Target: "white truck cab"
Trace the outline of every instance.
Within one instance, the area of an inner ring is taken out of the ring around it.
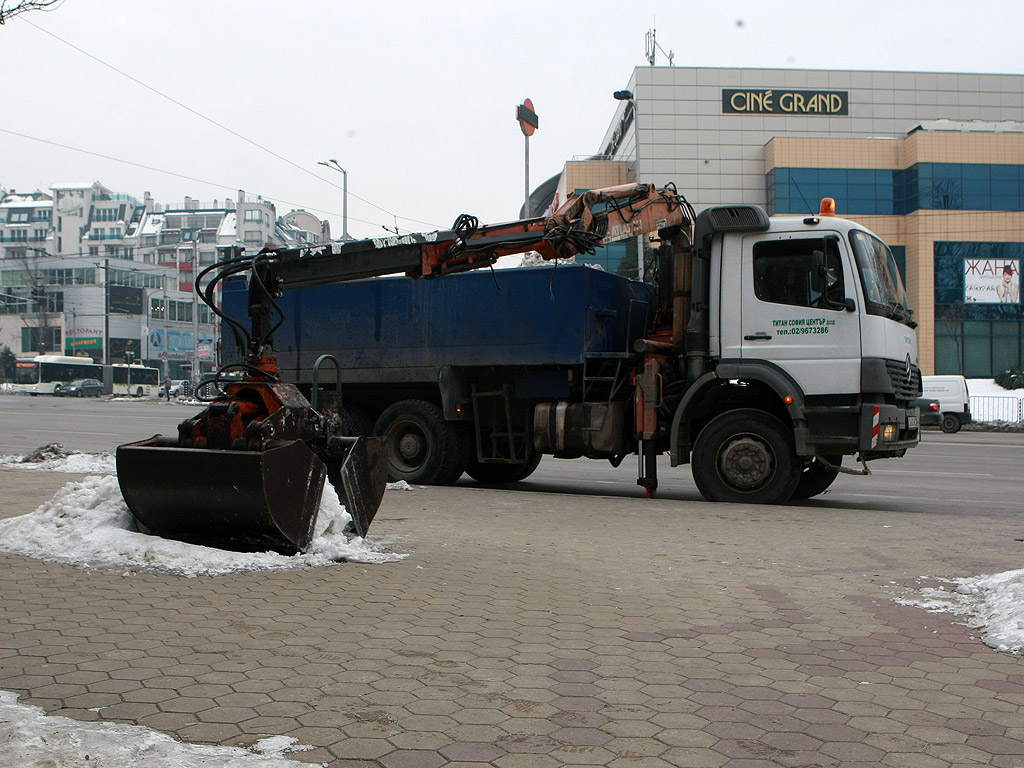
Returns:
[[[791,425],[795,450],[809,468],[817,459],[827,467],[839,465],[843,455],[858,455],[861,460],[900,456],[919,442],[919,413],[914,402],[922,390],[914,320],[893,254],[881,239],[857,223],[833,216],[834,202],[816,216],[769,218],[752,206],[701,212],[695,243],[709,270],[708,313],[708,359],[704,369],[735,386],[733,396],[738,404],[749,403]],[[686,461],[684,449],[674,459]],[[759,227],[750,221],[762,216]],[[676,422],[687,424],[685,415]]]

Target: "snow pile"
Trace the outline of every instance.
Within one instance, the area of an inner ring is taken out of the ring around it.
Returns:
[[[296,768],[308,765],[285,758],[287,752],[307,751],[313,747],[297,745],[295,738],[279,736],[262,739],[249,750],[231,747],[181,743],[166,735],[144,727],[100,722],[83,722],[57,716],[47,716],[41,708],[18,703],[16,694],[0,691],[0,740],[4,751],[3,762],[7,765],[30,766],[52,766],[93,765],[108,768],[132,768],[142,765],[152,768]]]
[[[289,557],[272,552],[240,553],[175,541],[139,533],[124,501],[115,476],[115,459],[109,454],[83,454],[66,450],[55,442],[24,456],[0,456],[0,466],[81,474],[103,473],[64,485],[53,498],[29,514],[0,521],[0,551],[88,568],[175,574],[184,576],[219,575],[240,571],[278,570],[324,566],[339,562],[385,563],[403,559],[408,556],[386,551],[383,544],[371,543],[360,537],[348,538],[343,531],[351,517],[328,484],[322,496],[313,542],[307,552]],[[390,490],[413,490],[412,486],[402,482],[387,485]]]
[[[959,616],[967,616],[966,625],[981,632],[983,642],[996,650],[1018,654],[1024,653],[1024,569],[994,574],[940,581],[956,586],[950,591],[942,587],[921,589],[919,598],[902,598],[897,600],[900,604],[916,606],[932,612],[947,612]]]
[[[0,521],[0,551],[88,568],[175,574],[184,576],[219,575],[240,571],[278,570],[323,566],[342,561],[381,563],[403,559],[406,555],[387,552],[359,537],[349,539],[342,531],[351,518],[332,491],[323,493],[313,542],[308,552],[290,556],[272,552],[240,553],[175,541],[139,533],[123,499],[115,476],[88,476],[81,481],[68,483],[49,500],[32,513]]]
[[[115,456],[106,452],[99,454],[86,454],[67,450],[59,443],[51,443],[23,456],[0,456],[0,466],[9,466],[24,469],[82,474],[99,473],[116,473]]]

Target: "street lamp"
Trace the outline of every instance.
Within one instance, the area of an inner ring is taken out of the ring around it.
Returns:
[[[634,134],[634,162],[633,169],[634,181],[639,181],[640,177],[639,168],[640,153],[639,140],[638,118],[636,102],[633,91],[626,89],[613,92],[613,96],[616,100],[626,102],[622,126],[624,132],[626,125],[626,119],[630,118],[633,122]],[[644,266],[644,251],[642,238],[637,238],[637,267],[639,279],[643,280],[645,271]]]
[[[630,90],[618,90],[613,93],[613,97],[617,100],[627,102],[626,110],[623,119],[624,123],[627,118],[632,119],[634,130],[634,176],[639,179],[639,137],[637,107],[634,93]]]
[[[350,240],[347,227],[348,216],[347,211],[347,200],[348,196],[347,187],[347,170],[341,167],[339,163],[334,158],[327,161],[318,161],[318,165],[324,166],[334,170],[340,171],[343,175],[343,230],[341,240]]]

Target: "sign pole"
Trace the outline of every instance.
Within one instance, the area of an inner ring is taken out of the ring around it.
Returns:
[[[524,206],[525,218],[531,218],[529,170],[530,166],[529,153],[530,137],[528,135],[524,137],[525,143],[525,201]]]
[[[538,127],[538,119],[531,100],[526,98],[523,103],[517,107],[516,118],[519,123],[525,138],[525,191],[524,218],[530,218],[532,213],[531,209],[529,173],[529,139]]]

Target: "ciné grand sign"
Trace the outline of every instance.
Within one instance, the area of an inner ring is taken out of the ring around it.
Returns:
[[[828,116],[849,114],[849,97],[847,91],[821,91],[758,89],[722,89],[722,103],[723,113],[744,114],[819,115]]]

